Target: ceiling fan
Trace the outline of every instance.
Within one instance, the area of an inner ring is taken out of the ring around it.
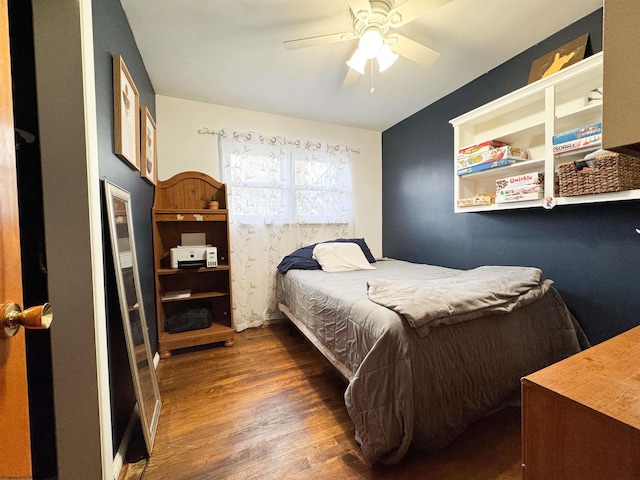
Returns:
[[[401,56],[425,67],[429,66],[439,58],[440,53],[391,30],[402,26],[451,1],[450,0],[346,0],[351,10],[353,19],[353,31],[296,39],[283,42],[286,49],[294,49],[359,39],[358,47],[347,62],[349,68],[342,87],[352,86],[364,71],[367,62],[376,58],[380,72],[386,70]]]

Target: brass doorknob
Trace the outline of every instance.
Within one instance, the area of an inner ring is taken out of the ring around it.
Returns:
[[[30,307],[23,312],[18,304],[12,303],[5,303],[0,306],[0,338],[9,338],[15,335],[18,331],[21,325],[30,329],[48,329],[52,323],[53,317],[53,310],[49,303],[39,306]]]

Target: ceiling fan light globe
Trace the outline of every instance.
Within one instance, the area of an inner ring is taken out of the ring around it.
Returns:
[[[395,53],[390,49],[388,45],[383,45],[378,54],[377,59],[379,67],[379,72],[383,72],[393,65],[399,57],[399,55]]]
[[[364,75],[367,58],[362,52],[359,47],[353,55],[350,60],[346,62],[347,66],[356,71],[362,75]]]
[[[372,59],[376,57],[380,51],[383,46],[383,39],[381,35],[377,30],[373,29],[369,29],[364,32],[361,37],[359,41],[359,49],[368,59]]]

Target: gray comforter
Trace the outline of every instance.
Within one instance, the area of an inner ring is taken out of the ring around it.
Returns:
[[[472,422],[519,398],[521,377],[580,351],[586,342],[568,309],[549,281],[540,281],[541,296],[529,302],[522,302],[510,311],[491,313],[445,325],[431,326],[426,336],[393,310],[371,301],[367,295],[367,286],[382,280],[418,285],[427,278],[441,283],[456,283],[463,271],[386,259],[375,263],[375,270],[334,273],[319,271],[290,270],[286,275],[278,274],[278,297],[282,310],[346,377],[349,383],[345,392],[345,403],[356,430],[356,437],[368,462],[394,463],[400,460],[410,446],[425,451],[438,449],[450,442]]]
[[[484,266],[466,271],[460,271],[446,278],[433,279],[427,276],[409,281],[400,281],[384,279],[373,279],[368,282],[368,295],[371,300],[397,312],[413,327],[417,329],[420,336],[426,335],[431,327],[468,320],[492,313],[506,313],[530,303],[540,298],[548,291],[552,284],[551,280],[545,280],[540,269],[529,267],[499,266]]]

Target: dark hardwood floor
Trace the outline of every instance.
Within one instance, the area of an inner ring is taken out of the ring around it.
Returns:
[[[470,426],[464,434],[446,448],[432,454],[410,451],[400,463],[392,466],[367,465],[354,438],[354,428],[344,406],[343,395],[346,385],[329,364],[297,333],[291,333],[287,324],[249,330],[236,335],[236,343],[232,348],[213,347],[176,354],[160,362],[158,373],[163,405],[153,453],[150,460],[124,466],[120,479],[172,480],[189,479],[347,479],[513,480],[521,478],[520,411],[516,408],[507,408]]]

